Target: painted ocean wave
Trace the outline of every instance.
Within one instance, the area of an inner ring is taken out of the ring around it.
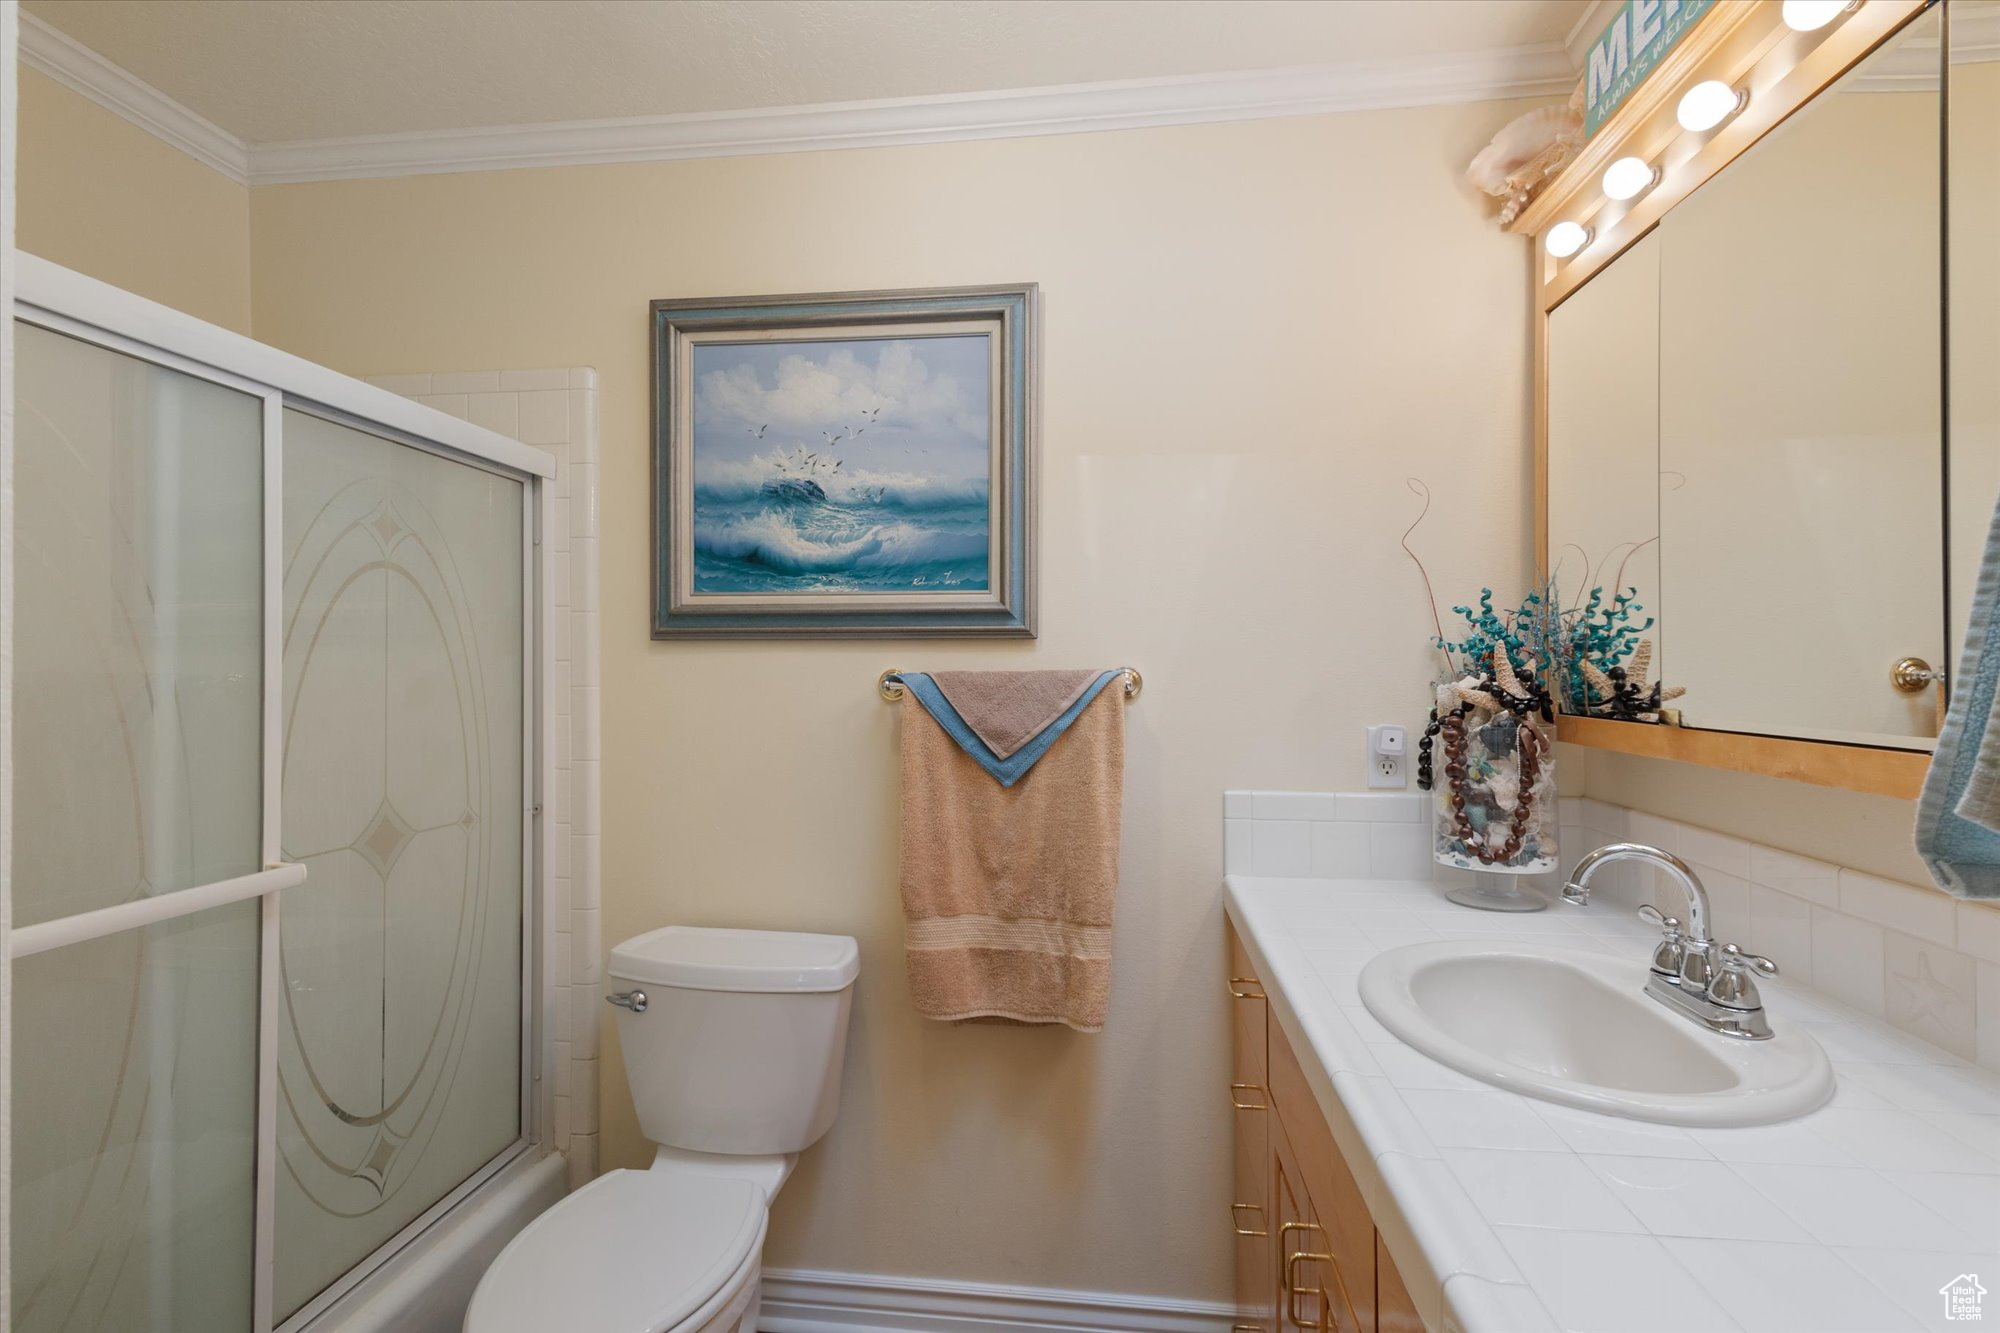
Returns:
[[[921,477],[909,474],[859,472],[846,476],[817,469],[808,475],[830,503],[910,510],[977,508],[983,515],[988,505],[989,480],[983,476],[954,480]],[[767,496],[780,476],[760,458],[753,463],[709,467],[698,470],[694,488],[697,505],[705,501],[736,503]]]
[[[693,539],[697,593],[761,593],[854,590],[920,589],[978,591],[988,587],[988,512],[982,495],[976,503],[912,507],[886,499],[864,499],[829,488],[825,502],[760,492],[732,499],[697,493]]]

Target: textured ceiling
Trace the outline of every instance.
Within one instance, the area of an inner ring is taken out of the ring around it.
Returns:
[[[248,143],[812,104],[1428,56],[1564,41],[1588,0],[278,0],[24,0],[25,9]]]

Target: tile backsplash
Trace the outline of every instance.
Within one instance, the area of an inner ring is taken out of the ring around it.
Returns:
[[[2000,906],[1956,900],[1931,887],[1892,881],[1694,826],[1586,798],[1562,798],[1558,815],[1563,875],[1531,877],[1528,882],[1553,893],[1583,853],[1610,842],[1635,841],[1673,852],[1694,867],[1710,898],[1715,937],[1774,959],[1789,984],[1811,988],[1963,1058],[2000,1071]],[[1467,872],[1438,866],[1430,859],[1430,796],[1416,793],[1322,793],[1235,791],[1225,793],[1225,872],[1281,877],[1408,878],[1454,883],[1469,879]],[[1683,913],[1678,891],[1649,865],[1623,862],[1605,867],[1593,881],[1593,909],[1633,908],[1647,900],[1673,915]]]
[[[1438,865],[1432,860],[1428,797],[1401,793],[1324,793],[1237,791],[1225,793],[1225,872],[1285,877],[1356,877],[1415,878],[1460,883],[1470,878],[1462,872]]]

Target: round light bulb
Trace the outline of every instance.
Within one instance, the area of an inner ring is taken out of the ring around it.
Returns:
[[[1612,200],[1629,200],[1649,188],[1657,180],[1657,171],[1647,162],[1638,156],[1627,156],[1614,161],[1605,171],[1601,183],[1605,195]]]
[[[1591,230],[1576,222],[1566,220],[1553,225],[1545,235],[1544,244],[1546,252],[1558,259],[1566,259],[1577,253],[1588,243],[1592,235]]]
[[[1791,29],[1802,32],[1815,31],[1831,23],[1850,7],[1850,0],[1784,0],[1781,11],[1782,20]]]
[[[1728,84],[1719,80],[1710,80],[1696,84],[1685,93],[1677,107],[1677,120],[1684,130],[1699,132],[1714,128],[1735,113],[1747,101],[1747,97]]]

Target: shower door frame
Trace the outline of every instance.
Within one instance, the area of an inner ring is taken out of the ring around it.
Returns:
[[[551,589],[554,562],[544,536],[554,458],[529,446],[28,254],[16,252],[15,320],[255,397],[262,402],[261,795],[260,871],[13,929],[5,941],[10,960],[254,899],[260,903],[252,1333],[299,1333],[392,1260],[420,1249],[424,1233],[482,1193],[524,1175],[552,1151],[554,1081],[553,973],[547,962],[554,927],[545,889],[551,878],[553,827],[543,814],[552,783],[549,735],[553,727]],[[282,861],[283,647],[283,416],[289,408],[521,483],[523,535],[520,1135],[511,1143],[287,1319],[275,1322],[276,1094],[280,1006],[280,893],[307,885],[306,867]]]

